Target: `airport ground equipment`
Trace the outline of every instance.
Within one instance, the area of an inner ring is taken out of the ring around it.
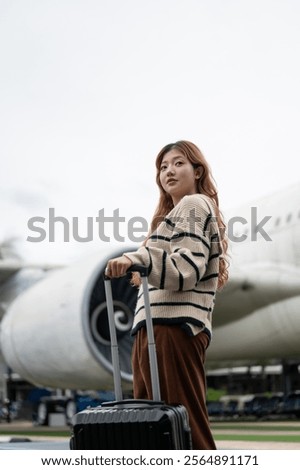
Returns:
[[[122,394],[118,347],[115,327],[113,303],[110,279],[104,274],[104,279],[110,332],[112,360],[114,373],[115,401],[104,403],[99,407],[88,409],[76,414],[73,418],[72,436],[70,440],[70,448],[74,450],[123,449],[191,449],[191,435],[187,410],[183,405],[168,405],[161,401],[156,352],[152,320],[151,318],[147,274],[147,267],[133,265],[129,271],[139,271],[142,279],[145,303],[147,332],[153,400],[138,400],[134,399],[124,400]]]

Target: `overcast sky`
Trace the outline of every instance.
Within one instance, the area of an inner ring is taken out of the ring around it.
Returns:
[[[127,220],[120,230],[126,237],[126,222],[135,215],[149,220],[157,203],[154,164],[156,155],[165,144],[181,139],[191,140],[200,147],[210,164],[218,186],[221,205],[224,211],[299,181],[300,155],[299,125],[300,121],[300,1],[294,0],[0,0],[0,205],[1,217],[0,240],[17,235],[22,256],[29,259],[58,261],[70,260],[106,242],[99,241],[95,232],[94,243],[63,243],[62,235],[54,242],[29,243],[26,239],[30,232],[27,226],[28,219],[37,216],[48,217],[49,207],[55,208],[55,214],[68,218],[77,217],[84,230],[87,216],[96,218],[100,209],[105,208],[105,215],[111,216],[115,208]]]

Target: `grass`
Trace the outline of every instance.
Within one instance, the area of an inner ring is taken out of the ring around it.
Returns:
[[[248,422],[241,423],[235,423],[211,423],[213,433],[215,440],[234,441],[267,442],[283,442],[300,443],[300,425],[294,425],[275,423],[270,424],[272,425],[266,425],[262,423],[253,423],[249,424]],[[230,434],[226,433],[222,433],[222,431],[231,431]],[[238,431],[243,431],[243,434],[239,434]],[[274,434],[274,432],[278,432],[283,434]],[[234,434],[231,432],[237,432]],[[291,434],[286,434],[288,432]]]
[[[225,434],[221,434],[213,433],[214,438],[217,442],[218,440],[231,441],[245,441],[268,442],[289,442],[296,443],[294,442],[300,443],[300,435],[259,435],[261,434],[255,435],[251,435],[229,434],[231,435]]]
[[[71,436],[71,432],[66,431],[48,430],[41,430],[37,428],[33,430],[23,430],[19,431],[15,430],[0,430],[0,435],[19,436],[35,436],[54,437],[60,437],[67,438]]]
[[[288,423],[284,425],[275,422],[268,426],[262,423],[252,423],[246,422],[232,423],[217,423],[213,422],[211,425],[214,437],[216,441],[220,440],[229,441],[270,442],[283,442],[300,443],[300,423],[293,426]],[[37,436],[44,437],[70,438],[71,434],[71,430],[65,428],[60,430],[56,428],[39,427],[35,427],[28,429],[18,429],[16,423],[12,423],[12,428],[1,429],[1,423],[0,426],[0,435],[20,436],[29,437],[33,437]],[[235,434],[229,434],[225,432],[229,430]],[[272,432],[278,432],[283,434],[275,434]],[[243,434],[238,432],[243,430]],[[290,432],[290,434],[286,434],[286,432]]]
[[[221,430],[238,430],[246,431],[273,432],[271,431],[284,432],[288,431],[295,432],[300,432],[300,426],[287,426],[289,425],[284,426],[280,425],[264,426],[263,424],[259,425],[251,424],[252,425],[244,424],[234,424],[212,423],[211,428],[216,431]]]
[[[244,434],[246,435],[236,434],[220,434],[213,431],[214,438],[217,442],[218,440],[227,441],[241,441],[276,442],[300,442],[300,435],[270,435],[262,434],[252,435]],[[18,436],[31,437],[38,436],[51,437],[55,437],[70,438],[71,433],[66,431],[41,431],[37,430],[33,431],[30,430],[26,431],[16,432],[18,431],[9,432],[9,436]],[[0,435],[8,434],[8,433],[0,430]]]

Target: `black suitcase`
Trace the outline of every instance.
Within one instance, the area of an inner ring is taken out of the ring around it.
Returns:
[[[107,449],[111,450],[144,449],[192,449],[191,436],[187,411],[183,405],[167,405],[161,401],[158,375],[157,360],[148,292],[147,267],[134,265],[129,271],[139,271],[142,279],[145,300],[146,320],[153,397],[153,401],[147,400],[122,400],[121,378],[117,340],[114,319],[113,303],[110,279],[104,275],[105,289],[110,332],[115,393],[116,401],[103,403],[101,406],[84,410],[74,415],[72,423],[72,434],[69,447],[73,450],[92,450]]]

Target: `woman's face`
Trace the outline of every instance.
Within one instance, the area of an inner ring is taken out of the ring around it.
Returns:
[[[195,169],[189,160],[177,149],[172,149],[163,156],[160,168],[160,182],[163,188],[172,198],[174,206],[178,203],[183,196],[197,193],[197,181],[199,178],[200,170],[199,168]]]

